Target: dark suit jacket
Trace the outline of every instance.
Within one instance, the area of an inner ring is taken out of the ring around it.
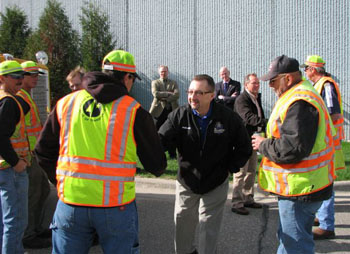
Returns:
[[[257,131],[258,127],[262,127],[264,133],[265,132],[267,121],[267,119],[265,119],[264,113],[261,102],[261,95],[259,92],[257,100],[262,112],[262,117],[258,117],[258,110],[256,106],[247,91],[245,89],[242,93],[236,100],[234,108],[234,111],[239,114],[239,115],[242,119],[245,126],[248,132],[249,136],[250,136],[254,135],[252,134]]]
[[[235,101],[239,94],[240,94],[241,86],[240,82],[230,79],[226,93],[224,91],[224,82],[222,81],[216,83],[215,88],[215,101],[226,106],[232,110],[233,110]],[[219,99],[218,98],[219,95],[223,95],[224,97],[224,99],[223,100]],[[237,93],[238,94],[234,97],[230,96],[235,93]]]

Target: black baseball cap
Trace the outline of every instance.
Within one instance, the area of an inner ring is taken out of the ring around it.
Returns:
[[[268,81],[276,77],[277,75],[285,73],[290,73],[294,72],[299,71],[299,63],[296,59],[292,58],[290,58],[286,55],[282,55],[274,59],[270,64],[268,73],[267,73],[259,78],[260,80],[264,81]]]

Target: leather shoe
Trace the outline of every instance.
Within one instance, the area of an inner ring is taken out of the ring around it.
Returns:
[[[313,226],[319,226],[320,225],[319,220],[316,216],[314,220]]]
[[[232,212],[242,215],[248,215],[249,213],[249,212],[246,208],[242,207],[238,208],[232,207],[231,210]]]
[[[257,209],[263,208],[262,207],[262,205],[258,203],[254,202],[253,203],[245,204],[244,203],[244,207],[252,208]]]
[[[33,237],[35,238],[26,239],[22,241],[23,243],[24,248],[29,249],[42,249],[51,247],[52,244],[50,240],[48,239],[37,237]]]
[[[318,228],[313,229],[313,236],[314,240],[319,240],[330,239],[334,239],[335,237],[335,232],[333,231],[324,230],[318,227]]]

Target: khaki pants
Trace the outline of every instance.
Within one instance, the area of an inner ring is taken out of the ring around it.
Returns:
[[[236,208],[240,208],[244,206],[244,204],[250,204],[254,202],[254,187],[255,179],[257,164],[257,151],[253,151],[251,156],[242,169],[238,172],[233,175],[233,180],[232,207]]]
[[[191,191],[186,189],[176,180],[176,194],[174,218],[175,222],[175,252],[178,254],[185,254],[192,253],[196,248],[199,254],[212,254],[216,253],[216,248],[223,216],[224,206],[227,199],[228,185],[229,183],[228,178],[222,184],[213,190],[203,195],[195,194]],[[198,247],[196,247],[194,242],[197,225],[198,225]]]

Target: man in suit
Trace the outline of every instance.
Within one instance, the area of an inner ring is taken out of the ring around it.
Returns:
[[[256,74],[252,73],[246,76],[244,80],[244,86],[245,88],[241,95],[237,98],[234,108],[235,112],[241,117],[250,137],[255,133],[264,133],[266,128],[267,120],[265,117],[261,102],[261,95],[259,92],[260,84]],[[249,211],[245,208],[262,208],[262,205],[254,201],[254,187],[257,164],[257,151],[253,151],[252,155],[244,166],[240,170],[240,171],[234,174],[233,183],[232,206],[232,212],[242,215],[248,215]]]
[[[157,130],[159,130],[160,126],[165,122],[169,113],[179,107],[178,101],[179,97],[179,91],[177,83],[175,81],[168,79],[168,73],[169,75],[168,66],[160,65],[158,69],[159,74],[160,78],[152,81],[152,94],[154,97],[150,110],[150,113],[154,119]],[[176,158],[176,153],[175,148],[169,148],[168,152],[171,158]]]
[[[230,76],[230,72],[226,66],[222,66],[220,70],[220,76],[223,80],[215,84],[215,101],[226,106],[232,110],[233,110],[235,100],[238,96],[240,94],[241,86],[240,82],[231,79]]]

